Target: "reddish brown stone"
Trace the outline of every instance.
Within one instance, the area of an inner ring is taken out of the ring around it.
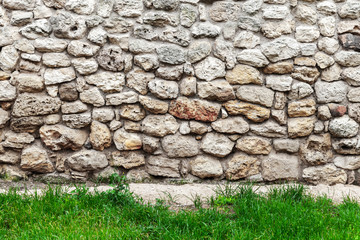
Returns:
[[[330,112],[332,116],[333,117],[340,117],[346,114],[347,110],[347,106],[336,104],[328,104],[329,110],[330,108]]]
[[[13,103],[11,102],[2,102],[1,104],[1,108],[4,110],[10,110],[12,106]]]
[[[193,100],[183,97],[173,100],[170,104],[169,113],[174,116],[181,119],[186,119],[188,120],[193,119],[206,122],[212,122],[216,120],[218,116],[221,106],[218,104],[211,103],[207,101],[201,100]]]
[[[344,35],[339,35],[339,39],[341,44],[344,48],[351,49],[356,49],[354,50],[359,51],[360,49],[360,36],[355,35],[351,34],[342,34]]]

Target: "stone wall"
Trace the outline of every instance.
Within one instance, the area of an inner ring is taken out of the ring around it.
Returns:
[[[313,184],[357,183],[360,173],[360,139],[358,134],[360,119],[360,3],[356,0],[256,0],[234,1],[164,0],[1,0],[0,12],[0,176],[12,179],[22,178],[49,181],[81,181],[108,176],[115,172],[127,174],[129,179],[140,180],[150,178],[251,180],[260,181],[293,180],[303,181]]]

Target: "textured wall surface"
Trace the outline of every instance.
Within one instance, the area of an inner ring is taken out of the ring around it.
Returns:
[[[360,109],[360,0],[263,0],[227,1],[171,0],[1,0],[0,12],[0,176],[10,179],[31,179],[47,181],[83,181],[108,176],[114,172],[125,173],[132,181],[161,177],[192,180],[210,178],[215,179],[269,181],[284,180],[297,180],[315,184],[360,183],[360,139],[359,135]]]

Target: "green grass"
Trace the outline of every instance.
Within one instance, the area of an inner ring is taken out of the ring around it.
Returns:
[[[72,193],[66,193],[57,188],[48,188],[44,194],[31,196],[18,194],[14,189],[5,194],[0,194],[0,239],[222,239],[360,239],[360,206],[350,199],[345,199],[343,204],[335,205],[326,197],[315,199],[305,194],[303,186],[295,186],[271,190],[267,197],[255,193],[249,185],[240,185],[235,188],[227,187],[218,191],[217,196],[210,199],[207,204],[201,203],[198,198],[193,199],[197,208],[190,210],[171,211],[161,200],[154,204],[145,204],[130,192],[127,185],[123,180],[118,178],[116,188],[107,192],[89,194],[86,187],[79,187]]]

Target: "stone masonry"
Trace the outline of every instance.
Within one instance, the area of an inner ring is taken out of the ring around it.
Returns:
[[[13,180],[26,179],[55,182],[95,180],[115,173],[124,174],[131,180],[138,181],[169,178],[190,180],[215,179],[262,181],[292,180],[314,184],[360,184],[360,1],[353,0],[142,0],[0,0],[0,177]]]

